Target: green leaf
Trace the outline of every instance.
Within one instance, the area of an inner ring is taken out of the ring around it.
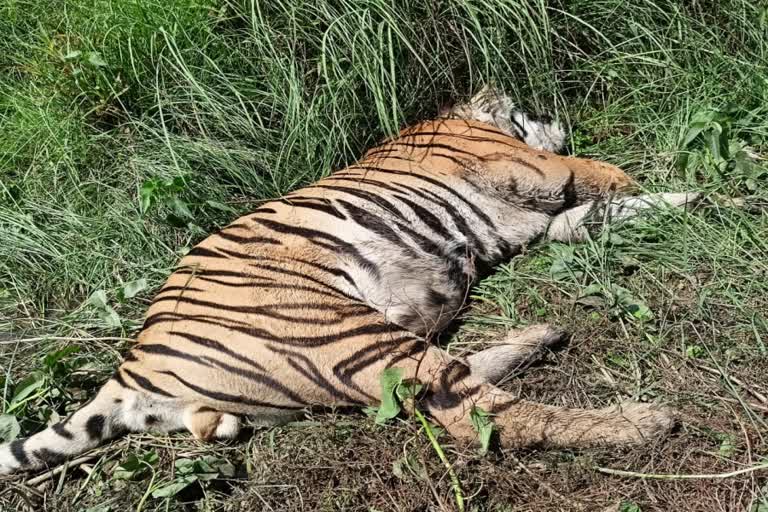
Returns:
[[[723,436],[718,452],[721,456],[726,457],[730,457],[734,454],[736,450],[735,445],[735,439],[733,435],[728,434]]]
[[[45,378],[43,374],[39,372],[34,372],[27,377],[18,384],[15,389],[13,398],[11,400],[9,409],[12,409],[14,405],[21,402],[33,394],[37,390],[43,386],[45,382]]]
[[[88,63],[95,67],[106,67],[107,63],[101,56],[98,52],[89,52],[87,59]]]
[[[140,201],[140,210],[142,214],[146,213],[152,205],[156,202],[159,185],[158,179],[151,179],[146,181],[141,185],[139,193]]]
[[[102,321],[111,327],[120,327],[121,323],[119,315],[114,310],[107,302],[106,292],[103,290],[97,290],[89,297],[88,302],[96,308]]]
[[[15,416],[8,414],[2,414],[0,417],[0,442],[7,443],[17,438],[20,432],[20,427],[17,419]]]
[[[151,467],[160,459],[155,451],[151,451],[139,456],[132,454],[115,469],[113,477],[119,480],[138,480],[142,478],[151,471]]]
[[[423,385],[416,381],[413,380],[409,381],[402,381],[396,388],[396,394],[398,398],[401,402],[405,400],[411,399],[417,397],[423,388]]]
[[[635,503],[630,501],[622,501],[619,507],[619,512],[642,512],[641,508]]]
[[[174,212],[176,216],[183,219],[194,220],[195,216],[193,215],[186,202],[175,196],[172,200],[172,204]]]
[[[392,470],[395,477],[403,481],[407,481],[414,477],[419,480],[424,481],[428,480],[428,473],[425,468],[413,454],[409,453],[407,455],[393,462]]]
[[[131,299],[139,293],[144,290],[148,287],[148,283],[145,277],[137,280],[129,282],[124,285],[121,290],[121,294],[124,299]]]
[[[197,475],[191,474],[176,479],[168,484],[153,490],[151,494],[153,498],[165,498],[174,496],[192,483],[198,480]]]
[[[470,414],[470,421],[475,431],[479,434],[480,450],[480,455],[485,455],[489,448],[490,442],[494,429],[494,425],[491,414],[478,407],[472,407]]]
[[[78,50],[74,50],[69,52],[61,58],[65,61],[69,61],[77,59],[82,55],[82,52]]]
[[[387,368],[381,374],[380,379],[380,383],[382,395],[381,404],[378,410],[375,421],[378,424],[384,424],[389,420],[396,417],[401,410],[401,408],[396,396],[396,391],[403,379],[403,371],[399,368]]]
[[[81,349],[81,347],[76,345],[69,345],[57,351],[51,352],[46,355],[43,360],[43,365],[49,369],[53,369],[61,360],[72,354],[79,352]]]

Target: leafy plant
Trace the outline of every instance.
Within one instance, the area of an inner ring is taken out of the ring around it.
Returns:
[[[0,439],[6,441],[11,440],[19,435],[22,430],[31,430],[47,423],[50,418],[56,416],[56,411],[68,402],[70,398],[68,389],[72,372],[82,365],[83,361],[73,356],[82,350],[79,346],[71,345],[45,354],[41,359],[39,369],[30,373],[13,387],[13,392],[10,399],[4,407],[4,412],[0,417]]]
[[[402,409],[400,401],[414,399],[422,389],[422,385],[416,382],[403,379],[403,373],[402,369],[394,367],[385,369],[380,376],[380,380],[382,396],[382,404],[379,408],[376,419],[377,423],[383,423],[392,418],[396,417]],[[452,466],[449,462],[439,442],[434,428],[417,406],[413,406],[413,413],[421,424],[423,430],[436,453],[443,463],[450,477],[457,505],[460,512],[464,512],[464,499],[459,480]]]
[[[640,321],[647,321],[653,319],[653,314],[644,301],[634,296],[631,291],[623,287],[613,283],[608,284],[594,283],[582,289],[575,303],[597,307],[602,306],[610,308],[618,312],[623,312],[633,319]]]
[[[761,181],[768,179],[768,168],[758,160],[745,141],[741,137],[741,133],[751,122],[750,116],[735,108],[725,108],[723,109],[703,109],[693,115],[680,145],[682,150],[676,164],[679,169],[689,171],[704,170],[715,183],[720,183],[736,189],[743,188],[750,192],[758,191]],[[736,188],[729,184],[736,184]]]
[[[184,489],[196,482],[203,483],[223,477],[226,478],[232,478],[235,474],[235,467],[226,460],[212,456],[203,456],[205,457],[194,459],[178,459],[175,463],[175,472],[173,480],[154,488],[151,492],[152,497],[157,498],[167,498],[175,496]]]
[[[21,428],[16,417],[10,414],[2,414],[0,417],[0,442],[5,443],[12,441],[17,438],[20,433]]]
[[[165,179],[157,177],[149,179],[142,184],[139,191],[140,207],[141,214],[145,214],[153,207],[160,206],[169,211],[165,216],[166,223],[177,228],[186,228],[193,232],[204,233],[204,230],[197,225],[197,217],[192,210],[192,204],[184,197],[189,193],[187,179],[181,175],[170,179]],[[222,210],[231,210],[226,205],[213,201],[208,201],[209,206]]]
[[[619,512],[643,512],[639,505],[632,501],[621,501],[619,508]]]
[[[403,401],[416,398],[423,387],[421,384],[403,379],[402,369],[398,368],[389,368],[384,370],[380,376],[380,384],[382,392],[382,400],[377,412],[375,420],[377,424],[383,424],[397,416],[402,409],[401,404]]]
[[[109,327],[118,328],[122,326],[120,317],[114,309],[109,304],[105,290],[99,289],[92,293],[88,300],[88,302],[96,311],[103,323]]]
[[[148,475],[153,469],[159,458],[158,454],[153,450],[139,455],[133,454],[129,455],[127,459],[120,463],[114,470],[113,477],[117,480],[140,480]]]

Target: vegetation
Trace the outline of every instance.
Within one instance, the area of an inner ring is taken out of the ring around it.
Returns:
[[[63,475],[40,483],[18,478],[0,484],[0,509],[123,511],[129,503],[138,510],[451,510],[458,478],[466,510],[768,510],[768,471],[758,470],[718,479],[648,480],[599,472],[598,466],[654,474],[724,474],[766,464],[768,397],[768,165],[768,4],[762,1],[586,0],[525,1],[519,0],[316,0],[3,0],[0,4],[0,298],[1,438],[31,432],[83,402],[111,373],[139,326],[145,308],[182,253],[207,234],[268,198],[281,195],[349,163],[383,137],[494,80],[532,111],[554,111],[571,130],[571,151],[616,163],[636,176],[648,190],[703,190],[709,202],[693,213],[657,213],[582,245],[532,248],[476,287],[474,307],[449,346],[454,353],[475,349],[507,327],[541,321],[561,324],[575,335],[569,347],[505,386],[533,399],[577,406],[601,406],[627,398],[666,401],[680,410],[681,428],[669,441],[627,450],[479,452],[457,447],[438,433],[439,458],[415,420],[380,426],[371,417],[325,414],[289,427],[257,431],[245,442],[206,448],[182,436],[130,436]]]

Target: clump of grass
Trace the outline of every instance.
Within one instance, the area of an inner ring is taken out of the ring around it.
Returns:
[[[715,452],[729,438],[728,461],[748,464],[764,446],[760,403],[731,376],[760,393],[768,335],[765,266],[768,194],[764,161],[768,140],[768,17],[765,5],[745,0],[714,2],[633,2],[568,0],[555,3],[487,0],[450,2],[183,0],[76,0],[68,2],[7,0],[0,7],[0,367],[4,368],[3,403],[6,411],[27,375],[47,371],[43,358],[73,344],[82,348],[61,361],[76,374],[106,376],[135,330],[152,294],[187,247],[264,199],[280,195],[355,160],[367,146],[493,80],[533,111],[555,111],[570,128],[573,152],[623,165],[650,190],[704,190],[715,204],[688,214],[654,215],[577,248],[538,248],[505,266],[476,290],[478,308],[451,348],[458,351],[508,326],[531,321],[556,321],[574,330],[577,344],[561,358],[573,376],[566,387],[561,376],[545,369],[518,383],[531,396],[580,406],[621,396],[675,401],[688,415],[680,441],[660,449],[658,473],[689,469],[703,474],[725,470],[723,460],[701,456],[675,468],[670,461],[693,446]],[[725,492],[735,507],[757,506],[765,497],[758,478],[736,489],[723,481],[705,489],[684,485],[616,488],[618,483],[604,476],[578,477],[585,460],[555,454],[524,457],[526,463],[551,464],[550,484],[569,495],[633,503],[712,503],[707,498]],[[508,483],[515,497],[487,477],[461,473],[465,495],[488,488],[466,506],[480,509],[539,500],[543,507],[567,508],[554,497],[541,498],[536,482]],[[48,378],[45,389],[67,388],[38,398],[47,412],[62,414],[88,394],[97,380]],[[396,493],[389,497],[409,508],[437,499],[432,491],[414,496]],[[500,481],[518,466],[496,461],[483,466],[483,474]],[[143,278],[147,285],[128,298],[125,289]],[[317,503],[328,503],[328,494],[307,492]],[[318,456],[341,464],[331,448]],[[722,197],[735,197],[745,206],[736,209]],[[438,495],[451,492],[438,481],[433,488]],[[174,474],[169,457],[159,471]],[[24,412],[22,428],[34,426]],[[103,492],[120,492],[104,482]],[[374,468],[377,455],[365,451]]]

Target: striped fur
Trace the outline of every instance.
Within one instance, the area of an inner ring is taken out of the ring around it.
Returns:
[[[474,404],[494,414],[505,446],[540,444],[565,446],[637,442],[662,434],[672,425],[668,410],[644,404],[625,404],[618,409],[578,410],[526,402],[493,385],[562,335],[545,325],[514,333],[487,350],[461,361],[429,343],[462,309],[469,287],[479,273],[511,257],[525,245],[541,239],[577,240],[587,235],[585,220],[613,211],[628,211],[607,197],[629,192],[634,182],[619,169],[608,164],[553,154],[564,141],[558,127],[520,132],[516,124],[531,126],[502,94],[486,92],[444,117],[416,125],[369,151],[358,163],[285,197],[266,204],[203,241],[184,257],[150,307],[136,345],[127,353],[121,366],[94,398],[66,420],[34,436],[0,447],[0,472],[37,468],[57,463],[126,432],[188,430],[199,439],[230,438],[238,432],[240,416],[247,415],[266,425],[288,420],[310,406],[358,406],[379,403],[379,375],[387,367],[397,367],[428,386],[422,407],[459,440],[475,438],[467,415]],[[670,197],[679,206],[690,198]]]

